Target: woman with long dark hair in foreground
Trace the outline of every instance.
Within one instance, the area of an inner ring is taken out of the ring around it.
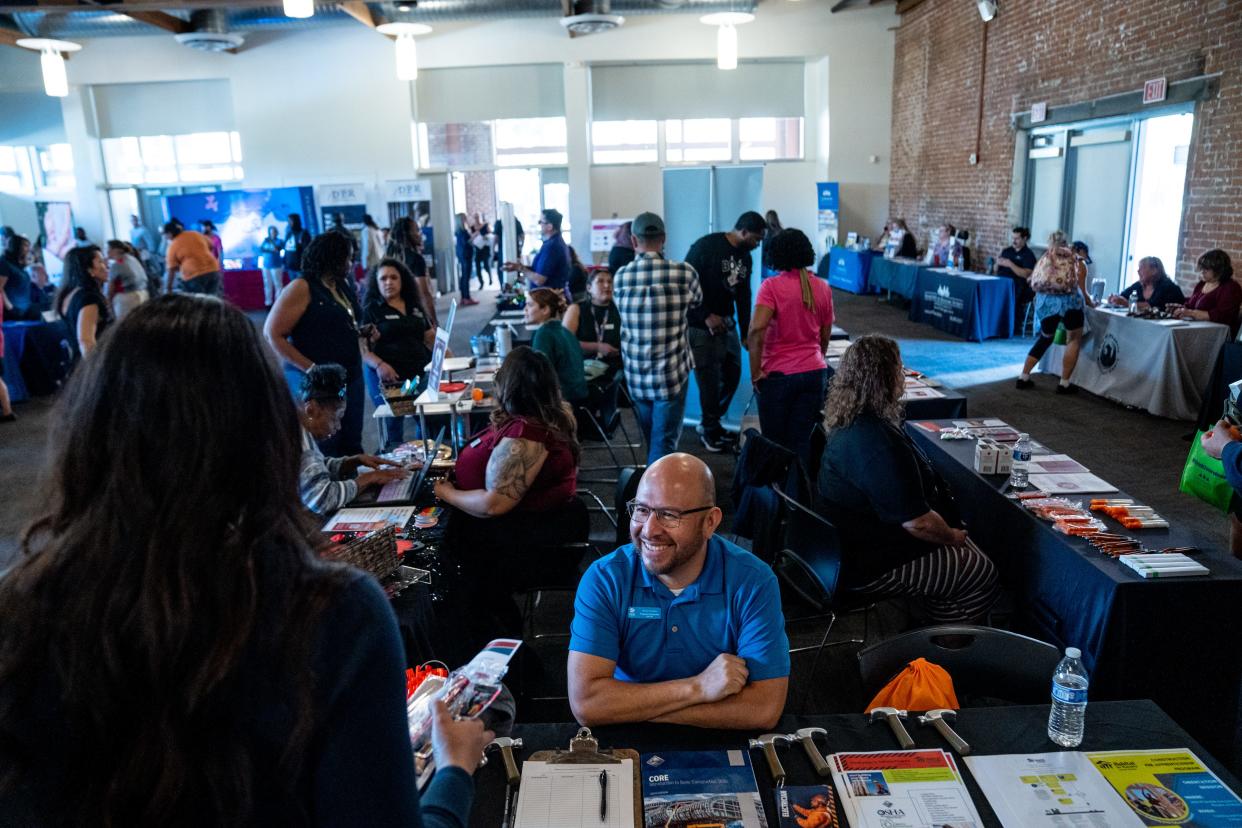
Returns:
[[[420,806],[406,724],[403,646],[385,594],[368,575],[315,558],[316,537],[298,501],[299,425],[288,389],[244,314],[218,300],[174,293],[141,305],[120,323],[76,372],[59,403],[44,510],[22,537],[22,558],[0,582],[0,825],[465,825],[472,797],[471,773],[489,736],[478,722],[454,722],[438,708],[434,738],[439,769]]]

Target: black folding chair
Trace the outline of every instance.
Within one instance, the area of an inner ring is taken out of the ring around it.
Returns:
[[[960,702],[965,697],[997,699],[1018,704],[1047,703],[1052,674],[1061,657],[1059,650],[1051,644],[1005,630],[973,625],[939,625],[911,631],[863,649],[858,654],[863,687],[870,698],[912,661],[921,657],[944,668],[951,676]]]
[[[804,682],[809,694],[820,657],[825,648],[865,642],[867,631],[865,622],[863,639],[849,639],[828,643],[828,637],[837,618],[837,593],[843,558],[840,540],[836,529],[828,520],[783,492],[775,483],[770,487],[781,500],[784,516],[782,548],[776,553],[772,567],[787,594],[791,594],[810,608],[810,614],[787,618],[792,623],[828,620],[819,644],[814,646],[791,648],[790,654],[815,651],[810,672]],[[873,603],[851,609],[869,610]]]

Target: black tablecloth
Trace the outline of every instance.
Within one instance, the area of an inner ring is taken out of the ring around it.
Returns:
[[[1087,706],[1085,737],[1080,750],[1189,748],[1228,785],[1237,791],[1237,780],[1154,703],[1147,701],[1092,702]],[[1045,752],[1059,750],[1046,736],[1048,706],[1019,706],[962,710],[954,729],[981,755]],[[634,725],[594,728],[602,749],[631,748],[641,753],[666,750],[744,749],[751,734],[662,725]],[[871,725],[859,714],[784,717],[773,732],[789,733],[803,727],[824,727],[829,733],[818,740],[821,752],[896,750],[895,740],[885,723]],[[476,773],[476,799],[470,822],[472,828],[499,828],[503,814],[505,794],[503,762],[493,761]],[[578,727],[573,724],[519,724],[512,735],[524,739],[520,757],[545,749],[565,749]],[[780,751],[788,785],[823,784],[827,781],[816,776],[802,749],[796,745]],[[750,752],[770,826],[778,825],[772,794],[772,779],[759,751]],[[1001,825],[963,762],[959,763],[976,806],[986,826]],[[911,722],[908,727],[919,748],[948,748],[935,731]],[[841,813],[839,825],[847,825]]]
[[[944,395],[939,398],[931,398],[912,400],[905,403],[906,418],[911,421],[940,420],[962,419],[968,416],[967,409],[967,398],[958,391],[943,386],[936,389]]]
[[[1218,757],[1236,769],[1242,765],[1239,743],[1239,690],[1242,685],[1242,622],[1242,564],[1220,549],[1205,549],[1194,557],[1212,570],[1209,576],[1144,581],[1123,565],[1092,550],[1087,542],[1061,534],[1000,493],[1005,475],[981,476],[973,470],[974,440],[944,441],[909,423],[908,430],[952,487],[972,538],[991,556],[1018,604],[1019,624],[1024,631],[1062,647],[1079,646],[1091,678],[1092,698],[1152,698]],[[1150,548],[1199,545],[1197,536],[1177,528],[1129,532],[1108,521],[1113,530],[1137,536]],[[1122,491],[1108,497],[1126,497]]]

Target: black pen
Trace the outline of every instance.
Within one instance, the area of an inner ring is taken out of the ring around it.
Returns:
[[[600,808],[600,821],[605,822],[607,818],[607,784],[608,778],[606,770],[601,770],[599,777],[601,791]]]

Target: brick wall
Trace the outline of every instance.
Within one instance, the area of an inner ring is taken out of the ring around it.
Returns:
[[[1207,248],[1220,247],[1242,259],[1242,1],[1234,0],[1001,0],[999,14],[989,23],[979,164],[971,166],[967,159],[975,149],[983,26],[973,3],[962,0],[927,0],[903,16],[895,41],[890,209],[893,216],[904,217],[924,247],[930,232],[944,220],[969,229],[982,259],[1007,245],[1015,142],[1010,113],[1028,111],[1033,102],[1046,101],[1050,109],[1142,88],[1144,80],[1165,75],[1170,83],[1208,73],[1221,73],[1218,96],[1199,104],[1189,160],[1177,269],[1179,281],[1194,283],[1194,259]]]

